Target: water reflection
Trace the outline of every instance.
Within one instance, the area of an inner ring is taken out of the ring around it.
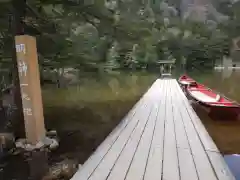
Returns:
[[[232,154],[234,155],[225,155],[224,158],[225,160],[232,172],[235,176],[236,180],[240,180],[240,167],[239,169],[240,165],[240,155],[236,154]]]
[[[53,175],[57,176],[55,172],[59,172],[59,168],[63,170],[61,176],[68,177],[72,172],[75,167],[74,164],[83,164],[85,161],[126,114],[141,96],[157,78],[157,74],[141,73],[136,73],[118,72],[120,73],[104,75],[97,77],[80,78],[81,83],[76,85],[72,85],[67,88],[57,88],[50,85],[43,87],[44,116],[47,129],[53,129],[57,130],[60,141],[60,145],[58,149],[48,154],[49,155],[48,160],[40,154],[36,154],[30,158],[28,158],[21,156],[12,156],[7,158],[4,162],[0,159],[0,180],[24,180],[31,179],[36,180],[45,171],[44,168],[49,165],[49,171],[53,170]],[[65,163],[59,163],[63,161],[68,163],[71,170],[67,169]]]
[[[238,69],[228,69],[226,70],[216,70],[212,72],[206,73],[192,73],[191,75],[198,81],[206,85],[211,88],[220,92],[226,96],[230,98],[239,102],[240,102],[240,85],[239,81],[240,77],[240,70]]]
[[[236,119],[227,118],[223,120],[218,119],[213,117],[210,118],[208,112],[201,106],[197,104],[193,104],[194,109],[200,118],[211,136],[221,152],[226,155],[224,157],[232,172],[235,176],[237,180],[240,180],[240,155],[236,155],[240,153],[240,122],[239,117],[236,121]],[[240,70],[234,69],[227,69],[223,70],[215,70],[215,71],[203,74],[192,74],[193,77],[198,81],[215,90],[236,101],[240,102]]]

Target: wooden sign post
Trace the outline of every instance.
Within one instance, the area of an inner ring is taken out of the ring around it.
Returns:
[[[21,92],[22,101],[24,117],[25,126],[25,130],[26,136],[28,143],[35,145],[45,137],[45,128],[43,114],[42,100],[40,82],[39,70],[38,63],[37,52],[36,41],[35,37],[30,36],[26,35],[15,36],[16,50],[19,76]]]

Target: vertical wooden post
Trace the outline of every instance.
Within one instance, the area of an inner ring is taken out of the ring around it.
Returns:
[[[41,141],[45,136],[45,128],[43,114],[42,100],[40,83],[38,63],[36,43],[36,39],[34,37],[26,35],[15,36],[16,49],[18,69],[20,84],[22,101],[24,117],[26,138],[28,142],[34,145]]]
[[[12,82],[14,86],[13,92],[14,104],[17,107],[12,114],[12,117],[11,117],[14,122],[14,134],[18,137],[24,137],[24,116],[22,110],[22,106],[21,93],[18,73],[17,66],[17,62],[15,45],[15,41],[14,39],[16,35],[22,35],[26,33],[25,31],[25,27],[24,22],[26,15],[26,0],[11,0],[12,7],[12,11],[13,13],[10,20],[12,31],[12,40],[13,38],[12,45],[12,57],[13,67],[12,65],[13,70],[11,74]]]

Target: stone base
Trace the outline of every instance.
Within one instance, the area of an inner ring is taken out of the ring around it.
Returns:
[[[16,144],[16,148],[25,150],[26,151],[33,151],[41,149],[45,149],[52,150],[57,149],[57,148],[59,145],[59,140],[58,140],[56,131],[51,131],[49,132],[48,132],[46,137],[41,141],[36,144],[37,145],[33,145],[29,143],[28,143],[26,139],[21,139],[17,140],[15,144]]]

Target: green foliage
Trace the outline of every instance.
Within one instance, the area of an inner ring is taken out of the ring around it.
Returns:
[[[134,1],[100,0],[96,1],[48,0],[39,0],[35,1],[29,0],[26,7],[26,13],[23,21],[27,32],[37,37],[39,57],[40,64],[42,69],[48,69],[73,68],[78,69],[82,72],[92,70],[98,72],[103,70],[128,69],[134,70],[152,67],[158,68],[157,62],[162,59],[176,58],[178,65],[184,57],[190,66],[197,66],[201,68],[202,64],[207,64],[211,67],[214,61],[220,58],[229,51],[229,41],[225,31],[217,29],[209,29],[205,24],[186,21],[184,23],[179,16],[179,2],[169,1],[169,4],[161,1]],[[11,38],[12,40],[11,25],[8,20],[13,12],[11,3],[4,3],[0,8],[1,25],[0,34],[0,54],[1,58],[0,63],[6,62],[11,68],[10,61],[6,61],[7,57],[11,57],[12,49]],[[221,10],[227,13],[227,7],[224,6]],[[227,4],[224,0],[220,4]],[[221,25],[223,30],[225,26]]]

